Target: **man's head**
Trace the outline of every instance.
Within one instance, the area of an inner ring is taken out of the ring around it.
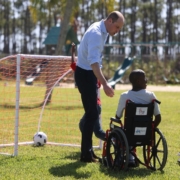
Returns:
[[[130,81],[133,87],[133,90],[136,91],[143,89],[146,89],[147,84],[147,80],[145,74],[145,72],[144,71],[140,69],[135,69],[137,70],[133,70],[130,74],[129,77],[129,81]]]
[[[118,11],[114,11],[110,13],[106,19],[105,22],[106,29],[108,33],[112,36],[119,32],[123,26],[124,24],[124,16]]]

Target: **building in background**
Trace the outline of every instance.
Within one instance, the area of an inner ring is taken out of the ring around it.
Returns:
[[[47,35],[47,36],[44,41],[43,44],[45,44],[46,48],[46,54],[49,55],[54,55],[55,53],[56,48],[61,29],[60,26],[55,26],[53,27],[52,27]],[[75,27],[71,25],[71,26],[68,27],[68,31],[66,36],[66,40],[64,46],[64,54],[67,55],[71,55],[71,45],[73,41],[76,45],[79,44],[79,41],[77,37],[77,31]]]

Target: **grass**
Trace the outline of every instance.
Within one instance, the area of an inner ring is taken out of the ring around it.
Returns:
[[[180,105],[180,92],[155,92],[156,96],[162,103],[160,107],[162,115],[162,121],[159,128],[165,136],[168,144],[168,160],[163,172],[157,171],[152,171],[140,165],[140,167],[130,170],[126,172],[123,171],[117,172],[110,170],[103,166],[99,164],[89,163],[91,164],[82,163],[79,161],[80,153],[80,149],[78,148],[46,145],[42,147],[34,147],[30,145],[26,146],[19,146],[19,155],[15,157],[0,155],[0,180],[25,180],[23,179],[31,180],[52,180],[59,179],[64,180],[87,179],[96,180],[100,179],[109,180],[125,179],[130,180],[132,179],[141,180],[151,179],[162,180],[160,179],[167,180],[171,179],[176,180],[180,179],[180,172],[179,174],[180,166],[176,163],[178,159],[177,154],[180,150],[179,129]],[[102,105],[102,109],[103,129],[108,129],[109,123],[109,117],[114,116],[116,110],[119,97],[122,91],[115,90],[115,97],[111,98],[106,97],[103,92],[101,93]],[[59,116],[55,112],[60,107],[53,104],[45,110],[47,114],[49,110],[54,108],[54,116]],[[101,156],[102,150],[96,149],[95,152],[97,155]],[[5,107],[0,106],[0,110]],[[64,130],[63,133],[67,133]],[[33,113],[32,111],[29,113]]]

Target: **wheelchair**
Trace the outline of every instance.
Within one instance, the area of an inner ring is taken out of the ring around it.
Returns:
[[[153,117],[154,103],[156,102],[160,104],[159,100],[154,99],[151,103],[147,104],[137,104],[128,99],[126,102],[124,120],[124,125],[120,119],[110,118],[110,128],[106,132],[106,140],[103,145],[102,160],[103,164],[112,169],[123,170],[128,170],[129,166],[129,158],[130,156],[134,158],[135,165],[138,167],[141,164],[148,168],[152,170],[158,170],[162,171],[166,164],[168,153],[167,143],[165,137],[159,129],[155,127],[153,121]],[[136,154],[137,148],[141,147],[142,151],[141,158]]]

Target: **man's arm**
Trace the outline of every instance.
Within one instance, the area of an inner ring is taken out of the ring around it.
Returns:
[[[98,63],[93,63],[95,64],[91,64],[92,69],[95,75],[100,82],[103,86],[104,91],[107,96],[112,97],[114,96],[114,91],[108,84],[104,76],[105,75],[103,75]]]
[[[156,128],[160,123],[161,121],[161,115],[159,114],[155,116],[154,124]]]

